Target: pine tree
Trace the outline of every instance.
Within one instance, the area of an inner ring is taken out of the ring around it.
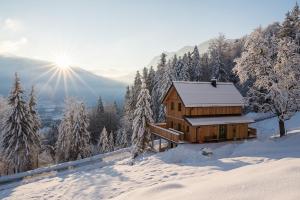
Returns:
[[[108,151],[114,151],[115,146],[114,137],[114,133],[112,132],[110,132],[109,137],[109,146]]]
[[[98,144],[99,149],[101,153],[105,153],[109,151],[110,146],[109,145],[109,140],[107,131],[105,127],[104,127],[100,135],[100,138]]]
[[[154,81],[154,85],[153,89],[151,93],[152,101],[152,103],[151,108],[152,106],[154,120],[157,122],[160,121],[161,111],[162,110],[161,108],[162,106],[160,101],[162,97],[163,93],[162,85],[165,85],[165,81],[164,77],[166,74],[167,61],[166,59],[167,55],[164,53],[161,54],[159,65],[158,63],[157,68],[157,70],[155,74]]]
[[[130,144],[130,143],[129,139],[128,134],[124,128],[122,128],[118,130],[118,146],[122,148],[128,147]]]
[[[101,96],[99,96],[97,106],[97,113],[104,113],[104,108]]]
[[[151,93],[153,89],[155,81],[155,69],[154,71],[153,66],[151,66],[148,73],[147,79],[144,81],[146,81],[147,89],[149,90],[150,94],[151,97]]]
[[[227,62],[228,62],[227,54],[226,54],[229,50],[229,45],[224,35],[222,33],[218,38],[214,40],[210,43],[209,50],[210,57],[212,68],[212,77],[210,78],[215,78],[220,81],[229,81],[230,79],[231,73],[230,75],[231,69]]]
[[[144,81],[143,80],[142,87],[140,93],[138,97],[138,101],[134,112],[133,131],[132,140],[133,148],[132,152],[134,157],[148,149],[150,145],[150,133],[147,127],[148,122],[149,123],[153,123],[152,112],[150,105],[150,101],[151,97],[150,98],[149,92]]]
[[[36,104],[36,99],[34,86],[33,85],[30,93],[29,101],[28,105],[30,114],[32,118],[33,123],[33,127],[32,127],[35,134],[38,135],[39,135],[38,132],[41,126],[41,122],[38,114],[36,108],[37,102]]]
[[[70,152],[69,159],[71,160],[75,160],[79,158],[83,158],[87,157],[91,155],[91,151],[90,134],[88,130],[87,131],[89,121],[88,120],[86,109],[84,103],[80,102],[76,105],[76,107],[77,111],[74,117],[74,124],[72,128],[72,132],[70,136]]]
[[[201,64],[201,60],[198,48],[196,45],[193,50],[191,60],[192,58],[190,69],[190,75],[191,81],[201,81],[201,80],[203,73],[202,67]]]
[[[28,170],[32,169],[34,165],[34,161],[37,157],[38,152],[40,144],[39,137],[33,129],[33,123],[32,118],[30,115],[29,109],[24,99],[24,91],[22,90],[20,80],[17,73],[15,75],[15,81],[10,95],[8,99],[11,109],[5,121],[3,133],[1,141],[1,147],[2,153],[4,157],[10,164],[14,168],[14,172],[19,172]]]
[[[74,126],[74,114],[75,116],[74,110],[75,104],[75,100],[71,98],[70,98],[65,101],[65,103],[64,114],[58,129],[58,138],[56,144],[56,161],[59,162],[64,161],[68,161],[70,160],[71,136],[72,131]]]

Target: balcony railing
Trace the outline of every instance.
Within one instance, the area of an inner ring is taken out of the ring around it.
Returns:
[[[163,138],[170,141],[177,143],[179,143],[179,141],[183,139],[184,132],[174,131],[166,128],[166,124],[164,123],[159,123],[157,124],[150,124],[149,126],[151,133]]]

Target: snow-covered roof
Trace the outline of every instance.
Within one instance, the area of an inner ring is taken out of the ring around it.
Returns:
[[[198,117],[194,118],[188,117],[185,118],[187,122],[191,124],[193,126],[208,125],[227,124],[246,123],[253,123],[254,121],[254,120],[246,116],[230,116],[228,117]]]
[[[178,81],[174,81],[173,84],[185,106],[186,107],[199,107],[222,106],[243,106],[244,104],[243,97],[234,85],[233,83],[225,82],[217,82],[217,87],[213,87],[210,82],[194,82]]]

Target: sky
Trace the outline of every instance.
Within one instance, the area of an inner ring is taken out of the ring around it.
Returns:
[[[99,75],[115,78],[124,76],[148,65],[152,58],[165,51],[175,51],[187,45],[196,45],[215,37],[222,33],[228,38],[238,38],[249,33],[259,26],[265,26],[273,22],[283,20],[286,12],[295,5],[296,0],[197,0],[88,0],[28,0],[24,1],[14,0],[0,0],[0,53],[50,61],[55,62],[59,59],[93,72]]]

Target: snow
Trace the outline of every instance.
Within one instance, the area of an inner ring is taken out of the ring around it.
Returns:
[[[244,101],[242,96],[233,84],[234,83],[217,82],[217,87],[213,87],[210,82],[198,82],[178,81],[174,81],[173,84],[181,99],[186,107],[192,107],[215,106],[244,106]]]
[[[193,126],[207,125],[222,124],[228,124],[245,123],[253,123],[254,121],[254,120],[246,116],[231,116],[227,117],[204,117],[192,118],[186,117],[185,119]]]
[[[278,118],[273,118],[251,124],[258,129],[258,138],[250,140],[200,144],[184,144],[164,152],[153,154],[148,153],[139,156],[132,166],[128,153],[113,154],[108,160],[104,160],[64,171],[50,172],[37,177],[33,176],[24,179],[20,182],[0,185],[0,199],[109,199],[113,198],[118,200],[125,199],[179,199],[184,198],[185,200],[204,199],[300,199],[300,113],[298,112],[291,120],[287,121],[286,126],[288,132],[287,136],[280,138],[275,137],[278,133]],[[202,155],[204,149],[208,149],[213,153],[209,156]]]

